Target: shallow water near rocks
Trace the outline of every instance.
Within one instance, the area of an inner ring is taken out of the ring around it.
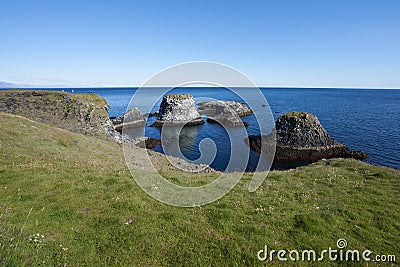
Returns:
[[[400,90],[372,89],[329,89],[261,88],[262,92],[267,99],[275,119],[280,115],[290,111],[305,111],[316,115],[323,126],[331,137],[353,150],[364,150],[369,156],[366,162],[400,169],[400,104]],[[225,130],[219,125],[206,122],[202,125],[189,127],[182,132],[180,142],[182,153],[188,158],[194,160],[198,158],[200,154],[198,147],[201,140],[208,138],[213,140],[218,150],[215,159],[210,166],[218,170],[224,170],[229,160],[230,148]],[[75,93],[87,93],[89,90],[106,98],[110,106],[109,115],[118,117],[124,113],[134,93],[137,88],[98,88],[90,89],[80,88],[74,89]],[[197,103],[209,98],[223,100],[231,100],[240,101],[239,97],[225,89],[212,87],[206,88],[192,88],[187,87],[174,89],[172,93],[188,93],[193,95]],[[150,108],[154,111],[158,110],[161,99],[154,104],[146,100],[158,92],[155,88],[147,90],[136,106],[144,113]],[[250,124],[246,129],[249,135],[257,135],[259,131],[254,115],[241,118]],[[247,171],[253,171],[260,156],[250,150]],[[288,164],[275,164],[272,168],[285,169],[303,165],[309,162],[296,162]],[[160,130],[156,127],[146,127],[146,136],[160,138]],[[231,144],[239,148],[248,149],[244,141]],[[156,117],[150,117],[147,123],[148,126],[155,121]],[[153,149],[162,152],[162,148],[158,146]],[[252,93],[243,88],[243,94]],[[258,109],[265,108],[260,105],[252,109]]]

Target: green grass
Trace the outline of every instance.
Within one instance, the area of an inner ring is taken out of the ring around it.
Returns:
[[[0,264],[7,266],[83,266],[166,266],[256,266],[265,264],[257,260],[257,252],[266,245],[273,249],[314,249],[318,251],[331,247],[335,248],[337,239],[346,238],[349,249],[369,250],[381,254],[395,254],[400,258],[400,172],[393,169],[369,165],[355,160],[336,159],[318,162],[312,165],[294,170],[270,173],[261,187],[251,194],[246,190],[251,180],[247,174],[232,191],[220,200],[206,206],[194,208],[182,208],[169,206],[152,199],[137,186],[125,165],[121,147],[114,143],[83,135],[72,133],[23,118],[2,113],[0,117],[2,128],[0,132]],[[189,185],[203,184],[216,178],[219,174],[202,174],[190,175],[165,168],[160,171],[175,183]],[[315,262],[314,266],[332,265],[331,261]],[[35,242],[28,240],[36,233],[39,241]],[[266,264],[279,266],[283,263],[275,261]],[[336,262],[338,266],[347,264],[343,262]],[[308,265],[305,261],[297,265]]]
[[[92,103],[94,103],[99,106],[106,106],[108,105],[106,100],[102,97],[98,97],[100,96],[96,94],[84,94],[78,93],[80,94],[72,94],[71,97],[76,100],[86,101]]]

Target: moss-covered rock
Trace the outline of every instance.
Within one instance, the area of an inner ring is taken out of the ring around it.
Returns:
[[[30,90],[5,90],[0,92],[0,112],[4,112],[19,115],[51,125],[74,132],[88,134],[106,138],[118,139],[118,135],[115,132],[112,123],[109,118],[108,113],[109,105],[105,99],[95,94],[72,94],[60,91]]]
[[[267,154],[267,149],[274,147],[270,144],[276,141],[275,161],[316,161],[325,158],[338,158],[336,157],[363,159],[367,158],[367,154],[362,151],[353,151],[344,145],[337,142],[332,138],[328,134],[319,121],[317,117],[312,114],[305,112],[288,112],[277,119],[275,128],[276,140],[272,140],[273,135],[267,136],[249,136],[245,141],[255,152]]]
[[[339,144],[333,140],[322,126],[319,121],[317,117],[309,113],[305,112],[289,112],[286,114],[282,115],[277,119],[276,124],[276,132],[277,144],[281,146],[289,147],[294,148],[310,148],[331,146]]]

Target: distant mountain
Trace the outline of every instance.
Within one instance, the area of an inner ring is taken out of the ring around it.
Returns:
[[[15,84],[4,82],[0,82],[0,88],[15,88],[16,86]]]
[[[17,84],[5,82],[1,82],[0,80],[0,89],[4,89],[21,88],[66,88],[71,86],[63,85],[40,85],[22,84]]]

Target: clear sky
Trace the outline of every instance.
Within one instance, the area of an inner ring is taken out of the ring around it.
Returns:
[[[209,0],[115,1],[56,0],[40,1],[0,0],[0,81],[34,84],[62,84],[76,86],[138,86],[152,75],[169,66],[190,61],[213,61],[229,65],[243,72],[261,86],[318,87],[369,87],[400,88],[400,0],[307,0],[235,1]]]

